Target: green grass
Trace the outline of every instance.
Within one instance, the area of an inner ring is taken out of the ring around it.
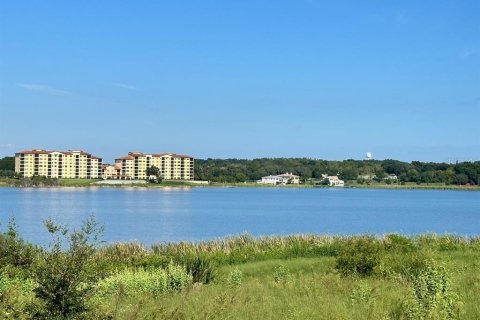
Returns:
[[[100,180],[94,179],[59,179],[59,185],[62,186],[73,186],[77,187],[90,186],[95,182]]]
[[[380,246],[379,263],[382,267],[369,276],[342,273],[337,269],[338,253],[346,246],[363,238],[361,237],[300,236],[254,238],[247,235],[231,238],[199,243],[183,243],[156,245],[152,251],[137,244],[119,245],[113,253],[122,260],[121,256],[130,257],[139,255],[143,264],[153,256],[173,259],[180,263],[190,256],[200,256],[214,262],[217,267],[215,280],[211,283],[202,285],[193,285],[180,293],[157,298],[147,295],[130,296],[101,301],[95,307],[104,314],[116,314],[115,319],[409,319],[406,315],[413,298],[413,279],[415,272],[416,261],[425,259],[447,270],[452,292],[459,298],[455,306],[455,319],[480,319],[480,265],[480,243],[478,238],[466,238],[428,234],[410,238],[394,235],[379,238],[365,237]],[[234,270],[242,274],[240,284],[232,285],[230,277]],[[425,319],[450,319],[432,316]],[[365,250],[357,246],[353,250]],[[281,278],[278,274],[278,270],[282,270]],[[369,243],[359,242],[365,246]]]
[[[404,184],[396,183],[389,184],[382,182],[373,182],[369,184],[360,184],[356,182],[350,181],[352,182],[347,182],[346,186],[354,188],[371,188],[394,189],[420,189],[443,190],[461,190],[476,191],[480,191],[480,186],[454,185],[448,185],[444,183],[423,183],[419,184],[411,182],[408,182]]]
[[[183,181],[167,180],[163,180],[160,184],[150,183],[145,186],[152,187],[172,187],[191,186],[206,186],[204,185],[200,185],[193,183],[188,182],[190,181]]]
[[[165,296],[156,299],[148,296],[141,296],[120,300],[105,301],[98,307],[107,313],[117,307],[117,319],[402,319],[405,298],[412,294],[411,284],[405,279],[377,277],[362,278],[353,276],[342,276],[334,270],[335,260],[329,256],[318,258],[300,258],[283,260],[271,260],[221,267],[216,283],[191,288],[179,294]],[[460,313],[462,319],[479,319],[480,284],[479,253],[460,253],[452,254],[442,254],[439,260],[446,264],[453,275],[452,285],[462,301]],[[242,283],[236,287],[229,286],[227,279],[229,272],[238,268],[243,274]],[[274,282],[274,269],[282,265],[291,274],[285,282]]]

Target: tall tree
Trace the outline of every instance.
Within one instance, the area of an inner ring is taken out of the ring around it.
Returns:
[[[153,166],[146,168],[146,173],[148,181],[149,180],[153,180],[157,182],[157,183],[161,183],[163,179],[161,171],[158,167],[154,166]],[[153,178],[154,177],[156,178]]]

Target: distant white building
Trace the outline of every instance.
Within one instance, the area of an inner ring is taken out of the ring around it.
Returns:
[[[344,181],[339,179],[338,176],[329,176],[327,177],[330,186],[339,187],[343,187],[344,185]]]
[[[389,174],[385,179],[386,180],[396,180],[398,179],[397,175],[393,174]]]
[[[284,185],[289,184],[299,184],[299,176],[295,175],[291,173],[283,173],[285,174],[276,175],[272,175],[266,176],[261,178],[261,180],[258,180],[257,183],[262,184]]]
[[[300,183],[299,176],[295,175],[294,174],[290,172],[291,173],[285,173],[277,176],[287,180],[286,184],[298,184]]]

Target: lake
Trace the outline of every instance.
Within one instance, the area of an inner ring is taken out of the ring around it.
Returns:
[[[41,244],[48,243],[49,236],[41,221],[50,217],[61,223],[71,226],[79,226],[82,220],[93,214],[98,222],[105,227],[104,239],[108,242],[137,240],[147,244],[164,241],[201,240],[240,234],[246,232],[256,235],[280,235],[304,233],[340,234],[346,235],[368,233],[379,234],[396,232],[406,234],[415,234],[429,232],[465,235],[480,235],[480,193],[465,191],[357,189],[309,188],[167,188],[158,189],[135,188],[0,188],[0,218],[3,231],[10,217],[14,217],[24,239]]]

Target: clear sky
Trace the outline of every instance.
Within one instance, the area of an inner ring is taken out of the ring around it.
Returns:
[[[20,150],[33,148],[56,149],[83,149],[103,157],[106,163],[130,151],[183,153],[202,158],[307,157],[329,159],[362,159],[368,150],[377,158],[431,161],[480,160],[480,0],[321,1],[317,0],[159,1],[130,0],[50,1],[1,0],[0,5],[0,156],[11,155]]]

